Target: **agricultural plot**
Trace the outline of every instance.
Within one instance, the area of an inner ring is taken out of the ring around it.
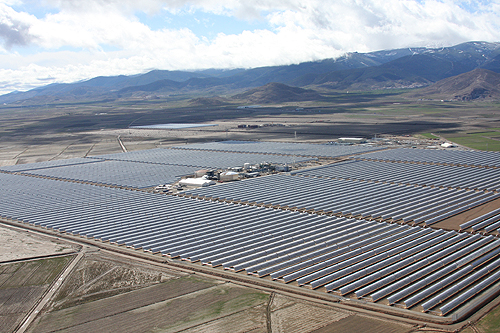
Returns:
[[[500,151],[500,128],[489,128],[488,131],[477,132],[475,131],[469,131],[454,133],[453,134],[443,133],[444,136],[451,141],[474,149],[492,151]]]
[[[71,274],[65,281],[52,301],[50,307],[50,311],[66,309],[78,305],[110,297],[139,289],[182,277],[188,275],[186,274],[166,269],[160,269],[139,263],[135,263],[117,256],[95,252],[87,252],[85,256]]]
[[[54,280],[61,272],[69,261],[71,260],[72,256],[65,256],[56,258],[46,259],[35,261],[26,261],[15,263],[0,265],[0,331],[5,332],[12,332],[22,321],[28,312],[36,303]]]
[[[154,267],[144,263],[134,262],[122,257],[100,252],[92,252],[87,254],[63,284],[52,302],[44,310],[28,331],[33,332],[51,332],[61,330],[67,332],[115,332],[119,330],[129,332],[145,332],[157,330],[165,332],[266,332],[269,328],[274,332],[318,332],[337,330],[342,330],[349,326],[358,329],[369,327],[374,328],[373,332],[386,332],[403,333],[411,331],[413,326],[405,323],[368,317],[355,312],[330,306],[313,303],[277,293],[272,293],[184,273],[176,272],[166,268]]]
[[[250,309],[258,306],[266,301],[268,295],[251,289],[223,283],[215,280],[187,277],[180,277],[168,281],[115,296],[49,312],[33,327],[33,332],[50,332],[61,330],[68,332],[145,332],[157,329],[165,330],[193,326],[218,317],[222,317]]]

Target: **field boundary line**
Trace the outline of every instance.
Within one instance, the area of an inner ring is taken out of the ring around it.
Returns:
[[[59,275],[49,287],[46,291],[43,296],[32,308],[27,314],[25,318],[18,328],[13,332],[18,333],[24,333],[35,319],[37,316],[58,290],[68,275],[72,272],[74,268],[80,261],[84,256],[87,251],[87,247],[83,247],[79,253],[75,257],[62,271]]]

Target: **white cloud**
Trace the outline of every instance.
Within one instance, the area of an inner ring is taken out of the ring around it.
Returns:
[[[22,7],[20,0],[0,0],[0,37],[5,49],[0,50],[1,75],[14,83],[10,86],[4,85],[3,92],[14,89],[22,89],[46,83],[38,79],[52,77],[57,81],[73,81],[100,75],[132,74],[154,68],[169,69],[183,69],[251,67],[292,63],[338,56],[345,52],[355,51],[364,52],[383,49],[413,46],[446,46],[470,40],[496,41],[499,35],[500,5],[498,0],[478,3],[430,0],[425,1],[409,0],[266,0],[254,1],[232,0],[172,0],[168,1],[152,0],[141,1],[131,0],[44,0],[52,8],[51,13],[35,16],[26,9],[17,11],[12,8],[28,8],[29,2]],[[249,20],[259,19],[267,21],[273,29],[246,31],[236,35],[220,33],[210,40],[196,35],[188,29],[150,28],[146,20],[141,21],[135,15],[138,11],[158,15],[167,12],[196,16],[199,11]],[[21,45],[30,45],[36,52],[22,52]]]

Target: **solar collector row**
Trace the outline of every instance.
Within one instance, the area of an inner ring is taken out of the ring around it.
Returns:
[[[177,146],[172,148],[186,150],[190,149],[205,150],[211,150],[231,152],[261,153],[274,154],[283,154],[301,156],[315,156],[330,157],[330,158],[355,154],[378,150],[384,148],[358,145],[343,145],[321,144],[294,143],[284,142],[243,141],[235,141],[229,140],[227,141],[193,144],[182,146]]]
[[[474,268],[487,262],[492,258],[498,256],[499,252],[498,246],[500,242],[489,239],[483,239],[481,246],[451,265],[443,266],[433,274],[427,276],[418,282],[411,285],[387,298],[391,304],[403,299],[403,303],[406,308],[411,307],[427,299],[422,305],[423,310],[427,311],[438,304],[451,296],[456,292],[460,290],[459,285],[455,283],[462,280],[473,272]],[[490,255],[484,255],[486,249],[488,250]],[[487,246],[483,245],[490,242]]]
[[[192,261],[200,261],[205,264],[262,276],[269,275],[273,278],[288,282],[293,281],[315,288],[323,286],[328,290],[343,294],[353,292],[360,297],[390,297],[441,270],[452,273],[466,264],[473,264],[484,273],[480,276],[471,272],[463,272],[461,281],[469,281],[468,285],[447,296],[442,305],[434,305],[425,310],[441,309],[442,314],[467,305],[461,292],[466,288],[479,292],[497,282],[496,266],[491,266],[500,256],[495,252],[499,247],[500,241],[478,235],[463,234],[401,225],[301,213],[250,206],[228,204],[101,187],[7,174],[0,174],[2,190],[0,194],[0,215],[32,223],[44,227],[97,238],[151,251],[158,251]],[[423,304],[446,289],[444,285],[415,304]],[[406,296],[401,297],[404,301],[423,288],[419,286]],[[418,274],[422,279],[407,280],[411,274]],[[383,296],[377,295],[383,288],[389,288]]]
[[[451,189],[435,188],[425,188],[383,183],[375,183],[343,180],[281,175],[273,175],[234,183],[223,184],[215,187],[203,188],[187,191],[187,194],[219,199],[269,204],[283,207],[311,209],[335,214],[354,215],[360,215],[365,218],[369,217],[391,219],[401,219],[405,222],[414,221],[420,223],[432,219],[432,223],[436,223],[444,215],[463,209],[469,209],[469,205],[479,203],[483,200],[488,201],[500,196],[499,194]]]
[[[440,165],[423,165],[356,160],[352,160],[314,168],[312,169],[296,171],[292,174],[320,177],[343,179],[350,179],[420,185],[485,190],[494,191],[500,189],[500,169],[474,168],[467,168],[454,166]]]
[[[451,265],[443,266],[439,268],[432,273],[421,277],[417,280],[409,280],[415,276],[410,275],[407,279],[408,283],[404,288],[400,288],[399,291],[387,297],[388,294],[383,294],[384,289],[371,295],[373,301],[381,297],[386,297],[391,305],[404,299],[403,303],[406,308],[411,307],[453,282],[460,279],[458,278],[471,272],[475,265],[470,262],[478,258],[482,260],[479,264],[498,254],[499,248],[499,241],[493,241],[491,237],[482,238],[477,242],[473,244],[471,253],[465,256]],[[490,256],[483,255],[486,253],[492,254]],[[407,282],[404,280],[400,280],[400,282]]]
[[[460,225],[460,229],[465,229],[472,228],[473,231],[477,231],[482,229],[486,232],[490,232],[496,230],[500,233],[500,208],[498,208],[466,222]]]
[[[371,300],[375,301],[392,294],[395,290],[399,290],[406,286],[410,285],[414,282],[442,268],[450,262],[455,260],[461,257],[472,249],[473,250],[481,247],[489,242],[489,240],[484,238],[481,240],[479,234],[467,240],[474,243],[468,244],[459,251],[455,251],[446,257],[428,266],[424,269],[419,270],[403,278],[399,278],[395,273],[384,280],[379,280],[376,285],[374,284],[368,286],[355,292],[357,297],[366,296],[367,294],[371,294]],[[410,292],[418,289],[418,287],[414,285],[414,289],[408,290],[406,295]],[[377,289],[379,289],[377,292],[372,292]],[[382,285],[385,288],[380,289]],[[429,257],[427,260],[432,261]],[[453,266],[447,266],[451,268]],[[390,283],[396,281],[396,283]]]
[[[481,166],[500,167],[500,152],[482,151],[471,151],[449,150],[414,149],[406,148],[399,148],[397,149],[387,150],[364,154],[358,158],[372,160],[380,160],[406,162],[438,163],[458,165]]]
[[[179,165],[202,168],[223,168],[240,166],[241,167],[246,163],[256,164],[265,162],[269,163],[288,164],[295,162],[302,162],[310,160],[312,158],[301,157],[270,155],[255,153],[234,153],[192,150],[188,149],[171,149],[158,148],[154,149],[104,155],[100,155],[93,157],[89,157],[89,159],[99,159],[119,161],[126,161],[146,163],[174,165]]]
[[[198,167],[194,167],[159,164],[154,164],[126,161],[115,161],[110,160],[97,163],[89,163],[55,167],[23,171],[24,173],[47,177],[52,177],[67,180],[97,183],[115,186],[122,186],[136,188],[145,188],[167,183],[172,183],[178,180],[183,176],[194,174]]]
[[[4,171],[13,172],[30,171],[43,169],[48,168],[52,168],[64,166],[77,165],[84,164],[101,162],[103,160],[96,158],[97,159],[77,158],[73,158],[71,159],[67,159],[47,161],[35,163],[22,164],[16,165],[4,166],[0,166],[0,170]]]

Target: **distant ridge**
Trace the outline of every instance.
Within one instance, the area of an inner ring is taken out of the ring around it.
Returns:
[[[321,99],[321,95],[312,90],[289,86],[281,83],[277,83],[273,82],[263,86],[249,90],[249,91],[239,94],[233,96],[234,99],[245,100],[254,103],[262,104],[281,103],[302,101],[315,100]]]
[[[426,88],[425,88],[418,92],[418,96],[426,97],[432,97],[447,100],[453,100],[468,101],[486,99],[496,100],[500,99],[500,74],[494,72],[486,69],[478,68],[466,73],[451,77],[441,80]]]
[[[363,91],[389,89],[403,89],[425,87],[440,80],[468,72],[478,68],[488,69],[500,73],[500,43],[474,42],[466,42],[455,46],[439,48],[409,48],[377,51],[366,53],[348,53],[336,59],[326,59],[289,65],[227,70],[210,69],[199,71],[178,71],[156,70],[143,74],[128,76],[122,75],[105,77],[101,76],[89,80],[72,83],[54,84],[36,88],[26,92],[15,92],[0,96],[0,104],[44,105],[49,103],[105,101],[139,99],[183,97],[195,99],[200,96],[231,95],[249,89],[263,86],[275,82],[290,86],[327,91]],[[278,91],[273,92],[279,100],[271,101],[261,93],[246,97],[258,103],[293,101],[311,99],[300,93],[289,91],[291,95],[287,97]],[[197,101],[201,103],[211,103],[211,101]],[[469,98],[475,97],[474,92]]]

